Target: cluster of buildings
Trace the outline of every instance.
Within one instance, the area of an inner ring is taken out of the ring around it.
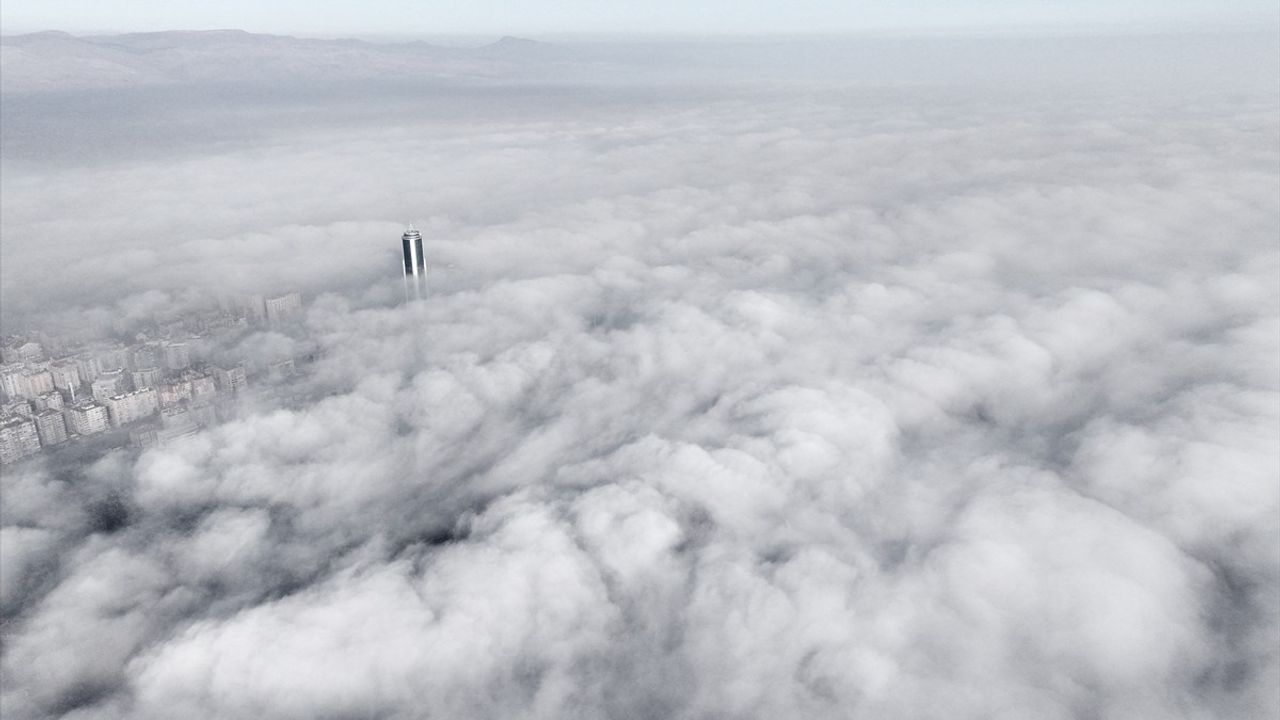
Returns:
[[[220,307],[156,329],[156,339],[140,333],[132,343],[110,343],[91,347],[67,345],[44,336],[9,337],[0,349],[0,463],[10,463],[78,437],[96,436],[113,429],[127,428],[132,444],[143,446],[167,442],[228,418],[233,411],[232,401],[247,389],[250,370],[241,362],[210,363],[205,356],[219,343],[219,335],[258,326],[278,326],[298,316],[302,310],[301,297],[295,292],[280,296],[243,295],[220,299]],[[273,380],[294,374],[293,358],[282,358],[256,369]]]

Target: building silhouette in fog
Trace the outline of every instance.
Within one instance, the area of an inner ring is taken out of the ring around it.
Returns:
[[[302,313],[302,302],[300,294],[296,291],[275,297],[269,297],[264,300],[265,313],[268,325],[277,327]]]
[[[423,251],[423,241],[419,232],[411,226],[402,234],[402,241],[404,276],[406,299],[416,299],[421,298],[425,289],[425,261]]]

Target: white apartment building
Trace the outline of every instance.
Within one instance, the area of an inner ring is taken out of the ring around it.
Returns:
[[[107,404],[111,424],[116,427],[126,425],[154,414],[159,406],[155,389],[148,388],[110,397]]]
[[[109,426],[109,413],[106,407],[95,403],[86,401],[73,406],[66,414],[71,430],[80,435],[90,435],[106,431]]]
[[[0,389],[2,389],[6,398],[11,400],[23,397],[20,391],[22,374],[25,372],[25,367],[19,363],[10,363],[0,366]]]
[[[34,419],[40,442],[42,446],[47,447],[65,442],[68,438],[68,433],[63,414],[56,410],[50,409],[37,414]]]
[[[126,391],[124,370],[118,369],[100,373],[91,384],[91,393],[94,400],[99,404],[106,405],[108,399]]]
[[[82,353],[72,358],[79,372],[82,384],[92,383],[98,376],[100,372],[100,367],[96,358],[87,353]]]
[[[164,376],[162,370],[156,367],[143,367],[137,369],[132,372],[132,378],[134,389],[152,388],[156,387]]]
[[[247,387],[247,375],[244,366],[234,366],[227,368],[213,368],[214,376],[218,387],[221,391],[235,394]]]
[[[21,376],[21,383],[22,397],[32,399],[55,390],[52,374],[47,370],[29,370],[23,372]]]
[[[34,420],[22,417],[12,417],[0,422],[0,463],[10,463],[39,451],[41,446]]]
[[[32,401],[37,411],[52,410],[60,411],[64,409],[64,401],[61,393],[54,391],[37,396]]]
[[[55,388],[72,394],[80,386],[82,381],[79,369],[75,361],[59,360],[50,364],[49,368]]]

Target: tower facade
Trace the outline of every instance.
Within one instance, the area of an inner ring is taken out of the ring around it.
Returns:
[[[425,260],[423,252],[423,241],[419,232],[411,226],[402,234],[402,240],[404,275],[406,298],[421,298],[425,286]]]

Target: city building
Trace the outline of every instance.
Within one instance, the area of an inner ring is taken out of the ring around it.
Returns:
[[[44,358],[44,350],[41,344],[37,342],[27,342],[17,348],[17,352],[18,356],[22,362],[31,363],[38,362]]]
[[[0,387],[3,391],[5,398],[12,400],[22,397],[23,384],[22,377],[26,367],[21,363],[7,363],[0,367]]]
[[[161,445],[176,438],[195,435],[199,428],[199,424],[188,409],[175,407],[162,410],[161,415],[161,426],[157,432],[157,440]]]
[[[91,435],[106,431],[109,426],[109,413],[106,407],[90,401],[84,401],[73,406],[66,412],[66,417],[69,422],[69,429],[79,435]]]
[[[39,437],[35,422],[29,418],[19,417],[10,417],[0,422],[0,463],[10,463],[38,452],[41,446]]]
[[[127,349],[121,346],[116,346],[99,350],[95,355],[99,373],[117,370],[122,370],[127,367],[128,353]]]
[[[163,371],[156,367],[142,367],[131,372],[134,389],[152,388],[157,386],[161,381],[164,375]]]
[[[162,409],[160,415],[161,425],[166,428],[170,427],[191,425],[195,423],[187,407],[183,406],[176,406]]]
[[[55,390],[52,374],[47,370],[39,370],[29,369],[24,371],[20,377],[20,386],[21,396],[28,399],[32,399]]]
[[[187,425],[168,427],[163,427],[156,431],[158,444],[164,445],[181,438],[197,435],[199,428],[194,424]]]
[[[281,381],[291,377],[296,373],[295,361],[291,358],[284,359],[270,363],[267,367],[268,377],[273,381]]]
[[[126,425],[154,414],[158,408],[157,394],[155,389],[149,388],[113,396],[109,399],[107,405],[112,425],[118,427]]]
[[[411,226],[402,235],[403,264],[406,299],[420,299],[425,289],[425,260],[423,250],[423,241],[419,232]]]
[[[238,316],[247,320],[251,324],[260,325],[266,322],[266,314],[264,298],[261,294],[243,294],[235,296],[232,300],[234,311]]]
[[[35,424],[41,445],[45,447],[52,446],[64,442],[69,438],[63,414],[57,410],[50,409],[37,414],[34,418]]]
[[[88,384],[93,382],[97,377],[100,371],[97,359],[90,354],[86,353],[81,353],[71,358],[80,374],[81,384]]]
[[[278,326],[301,314],[302,307],[301,296],[296,291],[276,297],[266,298],[265,303],[265,311],[268,323],[273,326]]]
[[[64,401],[61,393],[54,391],[37,396],[31,401],[37,411],[53,410],[60,411],[64,409]]]
[[[73,396],[77,389],[81,384],[81,375],[77,364],[72,360],[63,359],[52,362],[48,368],[53,380],[54,387]]]
[[[126,383],[123,368],[102,372],[91,384],[91,394],[94,400],[101,405],[105,405],[108,399],[126,391]]]
[[[182,378],[191,384],[190,398],[192,402],[199,403],[210,401],[216,398],[217,390],[215,379],[212,375],[193,371],[187,371]]]
[[[213,372],[218,388],[224,393],[237,394],[247,387],[247,376],[245,368],[240,365],[226,368],[214,367]]]
[[[218,420],[218,415],[216,405],[211,403],[200,405],[190,405],[188,409],[189,416],[198,427],[208,427],[216,424]]]
[[[153,425],[144,425],[129,431],[129,445],[136,448],[143,448],[152,447],[158,444],[158,438],[157,427]]]
[[[179,403],[191,399],[191,385],[190,381],[178,379],[162,384],[157,387],[158,393],[158,400],[161,406],[168,407]]]
[[[181,371],[191,366],[190,347],[185,343],[177,342],[175,343],[167,343],[164,347],[164,362],[166,367],[172,371]]]
[[[143,369],[150,369],[159,367],[164,359],[163,350],[156,343],[147,343],[133,348],[131,355],[131,363],[130,367],[135,371]]]
[[[0,408],[0,416],[5,416],[14,415],[26,417],[32,416],[33,410],[30,401],[19,399],[3,404]]]

